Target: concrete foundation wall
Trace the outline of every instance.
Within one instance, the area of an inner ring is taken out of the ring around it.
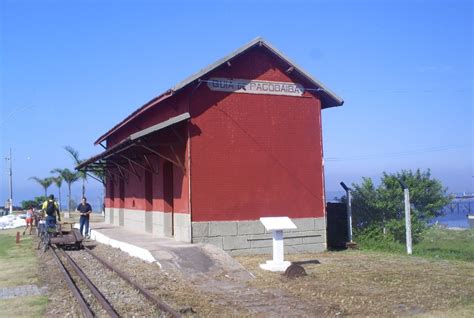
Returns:
[[[219,222],[192,222],[192,243],[206,243],[218,246],[232,255],[259,254],[272,254],[272,233],[266,231],[264,227],[260,221],[223,221]],[[292,220],[298,229],[284,231],[284,245],[285,253],[314,252],[320,252],[326,250],[327,246],[326,241],[326,222],[325,218],[293,218]]]
[[[272,254],[272,233],[266,231],[260,221],[230,221],[208,222],[192,222],[192,229],[190,215],[174,213],[174,237],[177,241],[199,243],[208,243],[223,249],[232,255],[259,254]],[[325,218],[292,218],[298,229],[284,231],[284,245],[285,253],[320,252],[327,249],[326,238],[326,223]],[[118,209],[106,208],[106,221],[117,226],[121,223],[120,216],[123,215],[123,226],[130,229],[150,233],[159,237],[172,237],[171,226],[171,213],[156,211],[147,212],[138,210]]]
[[[189,214],[174,213],[174,222],[171,220],[171,213],[159,211],[149,211],[111,208],[105,208],[105,220],[107,223],[119,226],[123,226],[128,229],[152,234],[159,237],[174,237],[177,241],[187,242],[191,242],[191,219]],[[174,224],[174,236],[172,232],[172,226]]]

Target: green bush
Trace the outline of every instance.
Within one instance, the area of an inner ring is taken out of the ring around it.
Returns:
[[[440,181],[432,178],[430,170],[422,171],[418,169],[417,171],[406,170],[396,173],[389,174],[384,172],[380,183],[377,187],[371,178],[363,178],[361,185],[353,184],[352,203],[353,227],[356,241],[363,248],[394,251],[399,250],[404,250],[406,240],[405,219],[404,210],[405,206],[404,197],[404,191],[400,183],[400,180],[409,187],[410,195],[412,234],[412,243],[416,244],[422,241],[425,231],[430,220],[442,214],[442,207],[449,203],[450,198]],[[345,201],[345,196],[340,200]]]
[[[386,223],[386,228],[390,235],[393,240],[402,244],[406,244],[406,235],[405,220],[403,219],[399,220],[393,219]],[[416,244],[422,241],[425,232],[427,228],[426,223],[414,217],[411,221],[412,243]]]
[[[386,231],[385,235],[382,227],[375,225],[371,225],[361,230],[356,230],[354,233],[354,239],[362,249],[377,250],[382,250],[392,252],[398,252],[403,250],[404,246],[395,240],[393,233]]]
[[[450,198],[440,181],[432,178],[430,170],[425,171],[417,170],[414,172],[410,170],[402,170],[401,172],[390,174],[384,172],[379,186],[376,187],[371,178],[363,178],[361,185],[353,184],[352,201],[353,227],[359,229],[363,229],[374,224],[381,226],[388,224],[392,220],[404,220],[404,192],[399,182],[401,179],[409,188],[410,192],[411,214],[412,220],[418,220],[427,224],[432,219],[441,215],[443,207],[450,202]]]

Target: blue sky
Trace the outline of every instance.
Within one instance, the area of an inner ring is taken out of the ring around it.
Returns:
[[[345,100],[345,106],[323,110],[323,126],[326,184],[329,194],[340,190],[339,181],[359,183],[363,176],[379,179],[383,171],[394,172],[404,169],[428,169],[453,192],[474,192],[473,143],[473,1],[264,1],[16,1],[0,0],[1,69],[0,114],[1,148],[1,173],[0,203],[8,198],[6,155],[11,146],[13,153],[14,203],[42,194],[42,188],[27,178],[32,176],[47,177],[52,168],[73,168],[72,161],[63,149],[65,145],[74,146],[84,159],[102,151],[93,145],[93,141],[137,108],[190,75],[258,36],[263,37]],[[96,202],[100,196],[100,185],[90,180],[88,193],[89,201]],[[73,188],[73,197],[79,199],[80,187],[78,182]]]

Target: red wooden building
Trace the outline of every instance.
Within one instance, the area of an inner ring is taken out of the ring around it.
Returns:
[[[299,228],[284,235],[286,251],[318,251],[326,249],[324,179],[321,116],[321,109],[342,105],[343,101],[320,82],[300,68],[262,38],[257,38],[234,52],[181,82],[176,86],[145,104],[96,140],[95,144],[102,144],[106,150],[76,167],[84,171],[105,170],[107,178],[106,187],[106,222],[186,242],[202,242],[214,244],[234,254],[269,252],[271,245],[270,233],[266,233],[258,218],[265,216],[289,216]]]

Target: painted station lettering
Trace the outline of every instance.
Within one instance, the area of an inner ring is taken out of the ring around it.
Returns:
[[[259,94],[281,95],[294,96],[302,96],[304,92],[304,89],[302,85],[294,83],[284,82],[263,81],[257,80],[235,79],[221,78],[211,78],[206,82],[210,90],[217,91],[232,92],[236,93]]]

